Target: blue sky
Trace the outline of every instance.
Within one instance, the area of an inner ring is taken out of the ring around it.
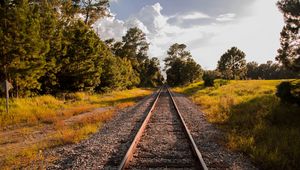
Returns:
[[[128,28],[136,26],[143,30],[146,34],[150,45],[149,56],[164,59],[169,46],[175,43],[185,43],[196,61],[205,69],[214,69],[221,55],[234,45],[245,52],[247,61],[255,61],[262,63],[275,58],[279,44],[280,32],[283,26],[283,18],[276,6],[276,0],[177,0],[111,0],[110,5],[110,10],[113,17],[102,19],[95,23],[94,27],[102,39],[114,38],[118,40],[125,34]]]

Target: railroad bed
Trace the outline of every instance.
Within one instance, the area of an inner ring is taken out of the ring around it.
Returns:
[[[137,135],[137,139],[128,151],[119,169],[163,169],[167,168],[174,169],[205,169],[206,165],[202,165],[199,159],[193,150],[193,146],[178,113],[167,88],[163,87],[156,100],[154,103],[152,111],[148,112],[150,113],[148,121],[144,123],[145,127]]]

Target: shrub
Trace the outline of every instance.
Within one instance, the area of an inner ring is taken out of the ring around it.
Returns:
[[[297,103],[298,105],[300,104],[299,101],[300,99],[296,92],[300,89],[299,88],[297,84],[293,84],[290,82],[281,82],[277,87],[277,89],[276,96],[280,98],[282,102],[289,103]]]
[[[217,75],[218,74],[214,71],[205,71],[203,76],[204,84],[205,87],[210,87],[214,86],[214,80],[216,79]]]

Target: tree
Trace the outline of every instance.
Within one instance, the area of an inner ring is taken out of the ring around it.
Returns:
[[[40,88],[39,78],[45,74],[44,68],[46,64],[45,55],[49,50],[48,46],[48,42],[43,41],[42,33],[41,29],[42,25],[41,17],[39,11],[40,10],[38,4],[28,2],[28,0],[22,0],[18,1],[5,1],[1,3],[0,12],[1,17],[0,28],[0,42],[1,50],[0,54],[1,60],[0,65],[1,79],[4,80],[4,79],[8,80],[13,84],[14,88],[13,90],[16,95],[22,95],[20,96],[30,95],[32,90]]]
[[[56,8],[57,4],[56,2],[51,1],[51,3],[47,0],[43,0],[40,5],[40,14],[42,19],[41,30],[41,37],[47,45],[48,51],[45,56],[46,63],[45,68],[45,74],[38,80],[41,84],[40,94],[49,94],[57,92],[59,87],[58,81],[56,75],[60,70],[62,65],[58,62],[60,57],[65,55],[66,51],[63,47],[65,47],[66,42],[63,40],[67,40],[62,36],[63,25],[62,21],[59,19],[60,15],[56,10],[52,10]]]
[[[96,22],[94,21],[96,21],[101,18],[109,15],[108,9],[109,5],[109,1],[107,0],[64,0],[60,2],[62,3],[60,8],[62,13],[62,17],[67,23],[74,19],[78,19],[79,13],[86,25],[90,26]]]
[[[98,19],[108,15],[109,0],[72,0],[79,5],[77,5],[80,9],[80,13],[84,16],[84,20],[85,24],[90,25],[91,25]]]
[[[131,65],[130,61],[126,59],[122,59],[122,58],[111,55],[107,55],[104,57],[103,64],[104,62],[103,68],[102,66],[103,71],[101,75],[101,82],[98,87],[97,85],[96,91],[100,91],[104,92],[114,90],[120,90],[124,89],[131,88],[137,84],[138,84],[139,79],[136,79],[137,77],[134,72]]]
[[[300,1],[298,0],[281,0],[277,2],[277,5],[281,12],[283,13],[284,17],[285,26],[283,28],[281,32],[280,44],[281,46],[279,50],[278,48],[278,54],[276,58],[279,61],[288,68],[289,68],[299,73],[300,71],[300,36],[299,32],[300,28]]]
[[[127,32],[125,36],[122,37],[123,44],[122,51],[121,51],[115,55],[117,55],[123,58],[126,58],[132,61],[134,67],[137,66],[148,58],[148,54],[149,44],[146,39],[146,34],[142,32],[142,30],[136,27],[132,28],[130,28]]]
[[[162,85],[163,80],[163,76],[161,74],[160,70],[160,66],[158,58],[154,58],[148,59],[144,62],[142,66],[141,76],[141,81],[140,86],[145,87],[156,87],[160,85]]]
[[[247,63],[246,68],[247,66],[247,72],[246,77],[252,79],[258,79],[260,77],[258,72],[258,68],[259,66],[257,62],[252,61],[252,62]]]
[[[214,70],[206,70],[208,71],[204,71],[203,78],[204,82],[204,86],[206,87],[209,87],[214,86],[214,81],[218,76],[218,72]]]
[[[66,45],[66,55],[60,57],[59,61],[62,65],[61,70],[57,73],[57,77],[59,82],[60,88],[63,91],[71,92],[80,91],[93,91],[100,83],[100,78],[102,70],[102,59],[104,54],[105,56],[107,51],[103,50],[104,43],[100,41],[99,37],[95,34],[96,33],[92,30],[80,20],[72,22],[63,32],[64,36],[68,42]]]
[[[146,35],[139,28],[135,27],[134,28],[130,28],[127,32],[125,36],[122,37],[122,42],[116,42],[112,39],[106,40],[106,43],[110,48],[115,55],[121,57],[122,59],[126,59],[130,61],[131,64],[134,71],[134,74],[139,80],[134,82],[141,82],[140,79],[144,79],[142,73],[142,68],[145,63],[148,59],[148,54],[149,44],[146,39]],[[137,78],[133,78],[134,80]],[[140,84],[135,84],[138,85]]]
[[[299,78],[299,75],[296,73],[277,63],[273,63],[272,61],[267,61],[267,63],[265,63],[258,65],[258,63],[254,62],[247,63],[247,73],[246,77],[250,79],[288,79]]]
[[[192,58],[192,56],[189,51],[186,50],[186,45],[184,44],[180,44],[176,43],[171,46],[170,47],[167,53],[168,55],[169,56],[164,59],[165,64],[165,68],[167,76],[167,81],[169,85],[174,86],[178,85],[182,85],[193,82],[193,81],[201,79],[203,72],[200,65],[195,62]]]
[[[237,48],[238,47],[232,47],[232,48],[227,51],[227,52],[223,54],[218,62],[218,66],[217,68],[221,73],[223,78],[228,79],[241,79],[245,77],[246,73],[246,66],[245,53]]]

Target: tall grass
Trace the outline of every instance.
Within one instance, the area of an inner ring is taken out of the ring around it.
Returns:
[[[93,110],[95,108],[100,107],[115,106],[121,103],[128,103],[136,101],[139,98],[149,94],[152,90],[140,89],[134,89],[132,90],[119,91],[106,94],[91,94],[80,92],[65,95],[63,98],[56,98],[52,96],[48,95],[36,97],[29,98],[25,98],[11,99],[9,103],[9,111],[8,115],[5,111],[5,101],[2,97],[0,100],[0,129],[6,127],[10,126],[31,125],[35,125],[39,123],[46,123],[50,124],[54,123],[63,117],[63,118],[67,118],[84,112]]]
[[[31,166],[36,165],[38,161],[43,162],[50,158],[44,158],[40,152],[49,148],[63,145],[76,143],[86,138],[90,135],[98,131],[105,122],[113,118],[116,110],[133,105],[140,99],[152,93],[151,89],[138,89],[119,91],[103,94],[90,94],[81,92],[79,93],[65,94],[56,98],[48,95],[30,98],[11,99],[10,104],[10,109],[8,115],[5,111],[5,103],[4,98],[0,100],[1,105],[0,110],[0,169],[20,169],[25,168],[32,169],[43,169],[38,166]],[[32,139],[28,145],[21,144],[29,136],[35,136],[35,133],[42,131],[43,134],[41,139]],[[11,131],[13,135],[8,138],[2,138],[2,135]],[[95,109],[100,107],[105,109],[101,111]],[[70,119],[75,118],[70,121],[65,121]],[[88,112],[90,114],[82,114]]]
[[[300,169],[300,108],[298,105],[282,104],[279,99],[275,96],[276,86],[282,81],[278,80],[258,80],[236,81],[230,81],[219,83],[222,81],[217,79],[215,87],[205,88],[202,82],[175,89],[178,92],[184,93],[190,96],[194,102],[201,107],[209,121],[218,125],[227,135],[227,145],[229,148],[247,153],[262,169]]]

